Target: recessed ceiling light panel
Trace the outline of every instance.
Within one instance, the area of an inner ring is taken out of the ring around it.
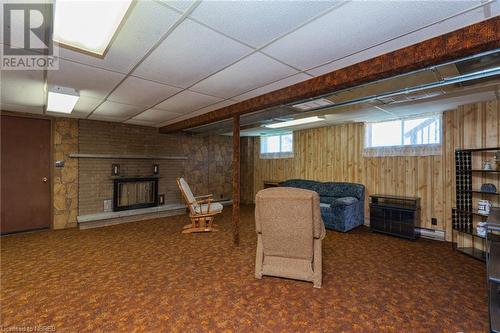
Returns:
[[[49,87],[48,96],[47,111],[54,112],[70,114],[73,110],[79,98],[79,93],[75,90],[71,88],[61,87],[57,86]]]
[[[317,122],[319,121],[323,121],[326,119],[315,116],[314,117],[310,117],[297,119],[288,121],[265,125],[264,126],[268,128],[281,128],[295,126],[300,125]]]
[[[98,1],[79,1],[57,0],[55,5],[54,26],[54,31],[53,40],[63,46],[93,55],[102,57],[105,53],[132,3],[132,0]]]

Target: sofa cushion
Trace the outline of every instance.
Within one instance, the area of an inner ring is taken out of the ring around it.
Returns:
[[[353,197],[344,197],[340,198],[334,199],[331,205],[331,207],[344,206],[352,205],[353,204],[358,202],[359,201],[357,198]]]
[[[325,196],[320,196],[320,203],[322,203],[330,205],[336,198],[337,197]]]
[[[203,205],[198,205],[194,207],[196,213],[199,214],[204,214],[208,212],[208,204],[201,204]],[[210,204],[210,212],[220,212],[224,209],[223,208],[222,204],[221,204],[217,202]]]
[[[354,197],[360,199],[362,198],[364,191],[364,186],[360,184],[340,182],[323,182],[325,183],[320,183],[316,186],[316,190],[321,197],[325,196],[341,198],[339,197]]]

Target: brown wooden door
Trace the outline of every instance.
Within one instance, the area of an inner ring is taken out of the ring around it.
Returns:
[[[49,120],[1,115],[1,217],[0,230],[1,234],[46,228],[50,227],[50,134],[51,126]]]

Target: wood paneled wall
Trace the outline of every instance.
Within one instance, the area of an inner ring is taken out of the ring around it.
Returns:
[[[446,239],[451,241],[451,209],[455,204],[454,152],[456,148],[476,148],[490,146],[500,146],[500,109],[498,100],[461,106],[455,110],[445,112],[443,116],[443,150],[440,156],[410,157],[376,157],[366,158],[362,156],[364,124],[358,123],[346,124],[298,131],[294,133],[294,158],[286,159],[259,159],[259,138],[253,138],[254,148],[245,148],[253,151],[253,174],[246,173],[242,183],[253,183],[253,191],[251,199],[247,190],[242,194],[244,202],[251,202],[256,192],[263,188],[263,180],[284,180],[292,178],[299,178],[323,181],[341,181],[362,183],[366,186],[367,194],[382,193],[421,197],[422,211],[421,227],[446,231]],[[490,175],[488,181],[495,183],[500,190],[498,175]],[[431,225],[431,217],[437,218],[437,225]],[[479,186],[484,179],[477,179],[474,186]],[[368,212],[368,199],[365,204]]]

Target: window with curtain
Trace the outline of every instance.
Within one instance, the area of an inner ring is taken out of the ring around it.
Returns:
[[[441,155],[442,119],[441,114],[434,114],[419,117],[371,123],[365,123],[365,143],[364,156],[368,157],[387,156],[416,156]]]
[[[293,157],[293,133],[284,133],[284,134],[264,136],[260,136],[260,157],[269,159],[276,158],[289,158]]]

